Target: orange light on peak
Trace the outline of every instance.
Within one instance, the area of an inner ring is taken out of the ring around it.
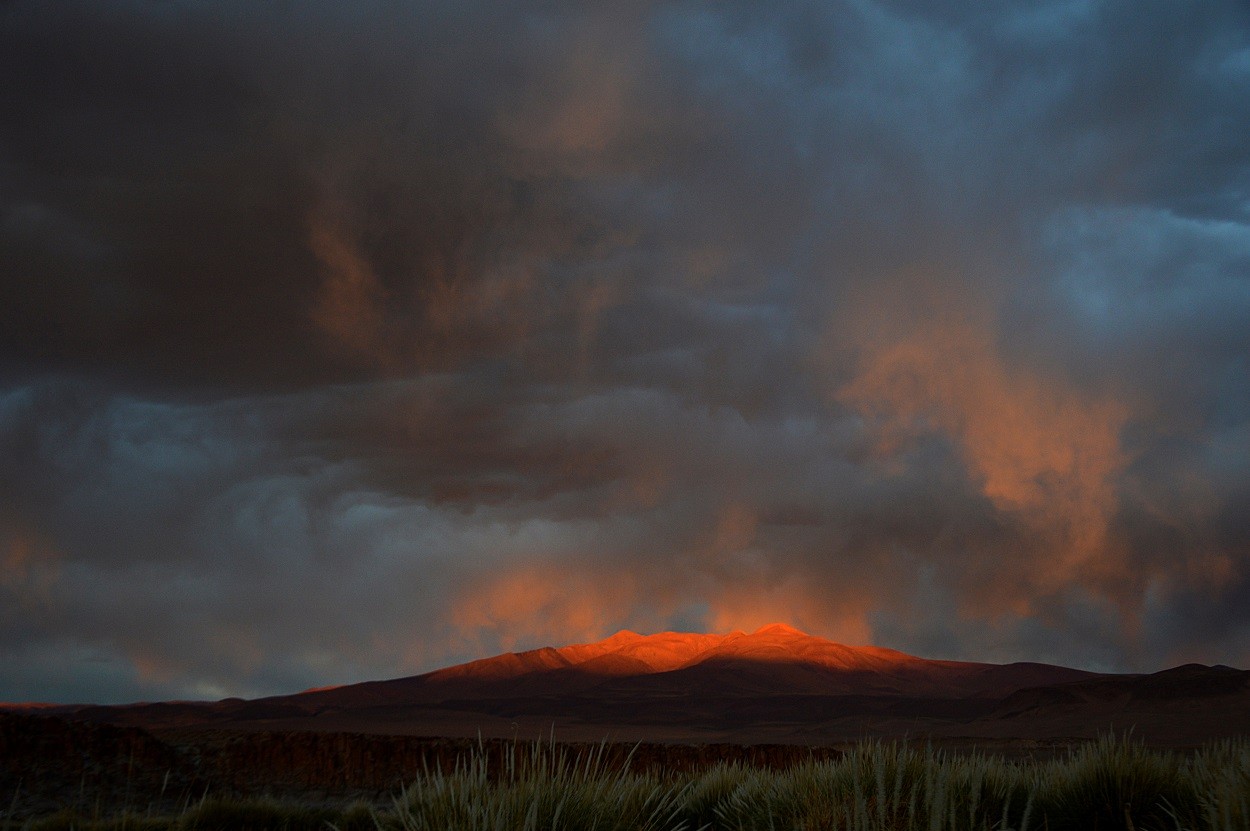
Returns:
[[[793,575],[769,587],[749,586],[727,587],[713,603],[709,621],[711,630],[723,632],[738,630],[757,634],[774,627],[800,634],[814,634],[844,643],[870,643],[873,635],[866,619],[872,607],[872,599],[862,594],[847,597],[821,595],[813,592],[812,582],[803,575]]]
[[[807,636],[807,633],[793,626],[783,623],[777,622],[764,625],[751,634],[758,635],[767,634],[796,635]]]

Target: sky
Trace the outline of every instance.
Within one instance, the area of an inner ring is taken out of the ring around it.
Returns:
[[[1250,7],[1240,0],[1075,2],[531,2],[4,0],[0,4],[0,577],[0,701],[102,702],[260,695],[411,674],[504,651],[597,640],[618,630],[747,631],[777,620],[846,644],[877,644],[932,658],[1050,662],[1096,670],[1153,671],[1188,661],[1250,667]]]

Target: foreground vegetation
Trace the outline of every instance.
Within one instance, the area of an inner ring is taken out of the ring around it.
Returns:
[[[870,743],[858,746],[836,761],[810,762],[779,771],[740,765],[716,765],[695,773],[631,772],[627,766],[608,767],[603,751],[574,756],[553,747],[535,746],[492,766],[483,752],[466,759],[452,772],[427,771],[384,806],[315,807],[270,801],[200,799],[175,816],[125,815],[109,817],[63,813],[39,819],[0,824],[3,831],[219,831],[302,831],[306,829],[349,831],[499,831],[553,829],[612,831],[835,829],[850,831],[1007,831],[1082,829],[1198,829],[1250,831],[1250,741],[1225,742],[1186,756],[1149,750],[1127,739],[1106,738],[1050,762],[1014,762],[978,755],[951,755],[906,745]]]

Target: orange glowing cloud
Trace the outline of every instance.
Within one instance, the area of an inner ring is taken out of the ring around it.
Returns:
[[[734,630],[753,631],[768,624],[783,623],[852,643],[866,643],[871,639],[866,617],[871,608],[867,593],[846,573],[831,584],[814,578],[810,570],[795,571],[774,540],[761,530],[759,509],[740,499],[730,499],[720,506],[694,559],[700,564],[701,573],[697,578],[698,594],[707,601],[709,631],[725,632]]]
[[[529,565],[515,572],[487,577],[468,586],[453,602],[450,617],[452,625],[471,641],[485,635],[493,636],[502,647],[510,650],[522,643],[563,643],[595,641],[629,615],[639,594],[639,587],[635,578],[626,573],[591,575],[554,564]]]
[[[682,587],[657,585],[653,574],[647,579],[625,572],[593,574],[551,564],[525,566],[517,571],[481,580],[463,590],[451,605],[450,620],[467,647],[484,654],[497,646],[508,651],[535,646],[594,642],[615,630],[646,607],[660,620],[680,606]],[[867,617],[871,609],[870,598],[859,592],[853,600],[834,598],[839,592],[815,593],[810,580],[795,575],[764,584],[744,574],[737,582],[701,587],[715,597],[707,605],[706,632],[752,631],[781,621],[850,644],[868,644],[873,640]],[[648,632],[657,628],[643,625],[638,628]]]
[[[179,662],[166,655],[160,654],[150,649],[140,648],[132,648],[127,655],[138,679],[146,683],[157,684],[167,683],[178,678],[185,669]]]
[[[323,276],[311,318],[325,332],[349,350],[362,354],[376,354],[383,321],[381,304],[385,299],[385,293],[370,265],[341,224],[315,215],[310,222],[309,245],[322,266]]]
[[[730,586],[721,591],[712,603],[709,624],[710,631],[725,632],[736,630],[753,631],[774,623],[782,623],[847,644],[871,644],[872,632],[867,619],[872,606],[869,596],[858,592],[852,597],[840,597],[839,586],[830,586],[822,594],[809,578],[795,575],[771,585]]]
[[[569,45],[555,53],[559,56],[520,98],[501,110],[498,116],[498,127],[519,146],[538,153],[587,158],[603,154],[625,129],[633,90],[631,67],[641,47],[633,35],[635,21],[606,19],[582,22],[570,31]]]
[[[1009,368],[999,356],[989,333],[966,324],[950,325],[931,324],[868,353],[857,376],[839,391],[839,398],[868,417],[878,431],[880,455],[890,457],[911,436],[935,429],[953,439],[983,494],[999,509],[1047,541],[1047,561],[1036,563],[1029,576],[1035,590],[1050,591],[1072,580],[1113,578],[1116,567],[1108,551],[1108,525],[1117,502],[1115,478],[1127,461],[1118,436],[1129,414],[1127,406],[1108,393],[1088,394],[1053,378]]]
[[[52,593],[61,575],[60,557],[57,551],[39,535],[29,530],[15,529],[6,534],[0,535],[0,588],[12,594],[19,608],[30,611],[50,603]]]

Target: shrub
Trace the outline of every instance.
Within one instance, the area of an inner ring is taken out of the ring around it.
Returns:
[[[1173,754],[1151,751],[1125,737],[1106,736],[1094,743],[1080,747],[1065,760],[1044,766],[1036,772],[1033,786],[1039,809],[1051,831],[1113,831],[1161,831],[1165,829],[1190,828],[1199,820],[1200,797],[1192,777],[1186,774],[1180,759]]]

